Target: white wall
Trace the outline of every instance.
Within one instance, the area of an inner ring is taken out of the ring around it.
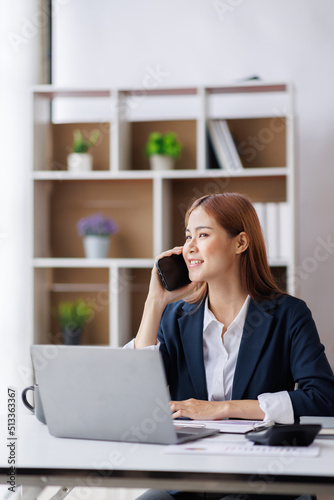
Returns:
[[[1,40],[0,47],[0,127],[1,149],[0,178],[0,314],[1,319],[0,334],[0,414],[7,408],[7,386],[15,387],[17,391],[17,405],[20,405],[20,393],[23,386],[31,382],[29,346],[31,335],[27,330],[29,314],[27,303],[29,276],[29,253],[31,232],[29,226],[29,172],[31,144],[30,86],[41,82],[41,48],[42,20],[39,16],[40,0],[18,0],[9,3],[1,0],[0,33]]]
[[[159,69],[164,85],[216,85],[256,74],[269,81],[293,81],[297,90],[299,186],[300,225],[298,234],[300,295],[311,307],[330,360],[334,366],[334,331],[332,315],[334,292],[334,229],[332,219],[334,211],[334,171],[333,167],[334,109],[333,89],[334,73],[333,53],[334,39],[333,29],[334,3],[330,0],[200,0],[104,0],[71,0],[63,6],[54,21],[54,83],[61,85],[122,86],[141,86],[149,68]],[[320,250],[319,243],[326,241],[325,247]]]
[[[29,370],[30,364],[29,347],[30,333],[26,330],[29,314],[27,303],[28,285],[30,232],[28,224],[29,220],[27,210],[30,205],[28,198],[29,169],[31,146],[31,124],[29,90],[30,86],[41,82],[41,30],[39,14],[39,0],[18,0],[9,3],[1,0],[0,33],[0,120],[1,155],[0,170],[0,316],[1,320],[0,333],[0,414],[6,412],[8,398],[7,387],[15,387],[17,396],[16,415],[20,406],[20,395],[22,388],[33,380]],[[9,493],[7,486],[0,486],[0,498],[7,498]]]

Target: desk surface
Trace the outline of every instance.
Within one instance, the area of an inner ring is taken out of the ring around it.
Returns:
[[[203,491],[250,492],[255,493],[272,492],[306,494],[329,493],[334,491],[334,440],[315,440],[320,447],[320,454],[316,457],[282,457],[208,455],[194,456],[164,454],[165,446],[115,442],[54,438],[49,433],[47,427],[39,422],[31,415],[20,415],[17,424],[17,439],[15,443],[15,470],[17,484],[43,486],[49,485],[123,487],[195,490]],[[8,477],[8,462],[9,452],[6,421],[3,417],[0,421],[1,448],[0,453],[0,483],[6,484]],[[226,435],[222,435],[221,440],[227,440]],[[240,435],[231,438],[240,440]]]

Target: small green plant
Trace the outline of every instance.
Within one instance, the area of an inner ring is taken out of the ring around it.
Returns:
[[[80,299],[73,301],[61,301],[58,305],[55,312],[56,317],[62,330],[67,329],[74,330],[78,329],[82,329],[83,325],[91,319],[93,314],[93,310],[90,304],[85,301]]]
[[[87,153],[96,143],[100,135],[100,131],[98,129],[94,129],[91,134],[89,138],[90,139],[85,139],[81,130],[77,129],[75,129],[73,133],[73,142],[72,151],[75,153]]]
[[[158,155],[166,155],[176,159],[180,156],[182,149],[182,144],[178,140],[176,134],[172,132],[168,132],[164,134],[157,132],[152,132],[149,136],[148,140],[146,144],[146,152],[147,156]]]

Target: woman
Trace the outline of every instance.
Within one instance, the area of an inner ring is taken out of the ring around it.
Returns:
[[[133,346],[138,349],[156,346],[162,354],[171,395],[171,408],[174,418],[209,419],[236,418],[273,420],[278,423],[293,423],[302,415],[334,415],[334,378],[309,309],[303,301],[282,292],[273,281],[267,261],[264,240],[255,210],[247,198],[237,193],[206,195],[193,203],[186,215],[186,237],[184,246],[174,248],[158,257],[182,252],[188,267],[191,284],[170,293],[164,289],[154,265],[141,324]]]

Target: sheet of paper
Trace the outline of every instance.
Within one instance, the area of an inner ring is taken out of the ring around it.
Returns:
[[[204,455],[229,455],[252,456],[274,456],[297,457],[314,457],[318,456],[320,452],[320,448],[318,445],[312,444],[306,447],[270,446],[255,445],[254,443],[248,442],[242,442],[238,441],[234,442],[227,442],[223,441],[219,443],[217,440],[212,440],[208,438],[189,443],[177,445],[170,445],[165,448],[164,453],[169,454]]]
[[[268,427],[274,423],[272,422],[265,422],[257,420],[244,420],[226,419],[221,420],[177,420],[173,423],[178,426],[197,427],[204,427],[218,429],[223,433],[235,433],[244,434],[255,429],[259,430],[259,428]]]

